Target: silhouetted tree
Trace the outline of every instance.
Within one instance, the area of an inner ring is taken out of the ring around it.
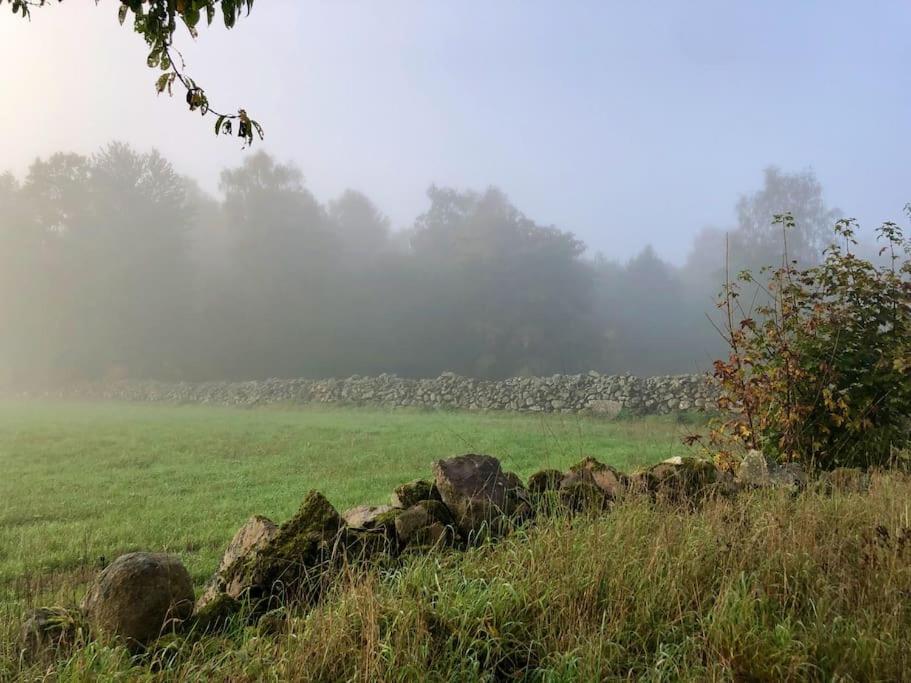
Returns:
[[[362,264],[374,261],[386,251],[389,234],[389,219],[381,213],[370,199],[360,192],[348,190],[337,199],[329,202],[328,209],[328,217],[333,230],[340,239],[347,257],[358,264]]]
[[[192,293],[184,236],[189,220],[184,191],[185,184],[166,160],[154,152],[142,154],[116,142],[91,158],[59,154],[33,164],[18,194],[18,210],[4,216],[2,232],[12,242],[17,265],[9,270],[16,281],[11,287],[13,304],[5,313],[11,338],[18,339],[17,365],[66,374],[76,369],[96,377],[117,367],[137,375],[171,377],[181,374],[177,360],[188,341],[180,336],[188,319],[184,305]]]
[[[841,215],[839,210],[828,207],[823,198],[822,187],[813,172],[785,173],[775,167],[765,169],[763,189],[751,195],[741,197],[737,204],[737,227],[732,236],[732,251],[737,264],[766,265],[782,261],[783,241],[781,227],[773,225],[775,215],[789,213],[795,218],[796,227],[787,234],[788,257],[805,266],[817,263],[821,257],[823,249],[831,242],[831,228]]]
[[[349,189],[324,207],[306,187],[300,170],[260,152],[221,174],[221,198],[209,197],[155,152],[141,153],[115,142],[91,157],[62,153],[34,163],[21,183],[8,174],[0,177],[0,380],[121,376],[192,380],[394,373],[429,377],[447,369],[478,378],[595,370],[652,374],[706,369],[723,343],[706,319],[724,278],[725,232],[715,229],[701,231],[683,268],[664,262],[650,246],[625,264],[585,256],[585,246],[570,233],[534,222],[494,188],[478,192],[431,186],[427,210],[406,230],[391,234],[388,220],[366,195]],[[738,203],[738,226],[729,233],[731,274],[781,253],[780,231],[762,222],[780,211],[793,211],[799,223],[788,239],[792,256],[804,264],[815,260],[826,224],[836,213],[823,204],[820,185],[810,173],[791,175],[770,168],[763,189]]]
[[[333,347],[333,329],[328,319],[331,303],[328,296],[338,275],[336,267],[340,252],[339,240],[332,232],[325,210],[304,186],[301,171],[292,165],[278,163],[261,151],[246,159],[240,167],[223,171],[220,186],[223,191],[227,233],[232,245],[226,275],[229,280],[216,296],[223,297],[223,311],[227,312],[226,326],[213,344],[220,344],[229,339],[228,361],[234,374],[253,376],[308,374],[320,368]]]
[[[460,343],[453,359],[458,371],[487,376],[578,370],[593,363],[602,345],[593,318],[591,272],[580,259],[585,246],[571,234],[534,223],[515,208],[501,192],[492,188],[481,194],[431,186],[428,195],[431,201],[430,209],[418,218],[412,242],[416,258],[438,282],[430,291],[443,306],[428,331],[436,334],[439,341],[458,339]]]

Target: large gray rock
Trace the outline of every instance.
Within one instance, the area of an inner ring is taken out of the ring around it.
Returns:
[[[770,463],[764,454],[757,450],[750,450],[743,458],[737,468],[736,475],[737,480],[744,486],[758,488],[767,487],[771,484],[770,475]]]
[[[121,638],[130,648],[135,649],[151,642],[164,632],[173,628],[192,615],[194,596],[192,582],[188,572],[176,556],[159,553],[135,552],[118,558],[100,573],[87,592],[81,606],[93,635],[107,641]]]
[[[239,560],[247,557],[273,539],[278,531],[278,526],[268,518],[260,515],[254,515],[240,527],[228,545],[216,571],[204,589],[196,605],[197,612],[204,610],[210,603],[226,590],[225,574],[232,565]]]
[[[475,540],[480,535],[491,532],[500,533],[508,526],[509,520],[528,507],[528,494],[514,475],[504,473],[498,460],[488,455],[467,454],[435,462],[433,466],[436,486],[444,503],[452,514],[458,527],[467,540]]]
[[[743,458],[738,466],[736,473],[736,479],[741,486],[748,488],[766,488],[781,489],[795,493],[806,488],[808,476],[803,466],[798,463],[788,463],[778,464],[767,458],[764,454],[757,450],[750,450]]]
[[[792,462],[781,464],[773,467],[769,473],[769,481],[771,486],[775,488],[788,490],[794,493],[804,490],[807,486],[808,482],[808,475],[806,469],[799,463]]]

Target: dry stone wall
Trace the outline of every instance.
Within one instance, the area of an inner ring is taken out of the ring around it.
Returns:
[[[613,416],[622,411],[638,415],[709,409],[713,407],[717,391],[711,379],[704,375],[682,375],[641,378],[629,375],[607,375],[591,372],[586,374],[512,378],[498,381],[480,380],[447,373],[433,379],[409,379],[387,374],[373,377],[354,376],[344,379],[275,379],[241,382],[169,383],[133,380],[79,385],[40,394],[47,397],[150,402],[189,403],[235,406],[254,406],[285,403],[305,404],[310,403],[475,410],[502,410],[523,412],[592,413]]]

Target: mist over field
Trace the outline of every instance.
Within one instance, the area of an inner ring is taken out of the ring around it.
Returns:
[[[702,371],[724,348],[708,317],[727,270],[780,263],[782,240],[772,215],[790,210],[798,219],[789,251],[805,265],[819,260],[837,216],[858,217],[864,228],[865,253],[876,254],[868,232],[884,220],[900,220],[909,184],[908,137],[898,132],[911,117],[907,40],[911,11],[892,2],[871,10],[847,3],[819,5],[702,3],[641,8],[597,3],[468,3],[455,7],[393,2],[382,7],[359,3],[280,3],[256,8],[230,35],[216,26],[176,40],[196,76],[206,81],[214,99],[249,105],[266,128],[266,140],[250,150],[211,134],[211,124],[188,116],[181,101],[151,93],[142,42],[117,25],[109,5],[51,4],[25,22],[0,23],[0,59],[18,65],[5,86],[0,128],[7,130],[0,167],[0,224],[0,381],[21,384],[115,377],[199,380],[390,373],[430,377],[446,370],[481,378],[588,371],[647,374]]]
[[[250,153],[240,166],[221,171],[218,197],[204,192],[157,152],[144,152],[113,142],[92,155],[58,154],[34,162],[23,179],[7,174],[0,181],[2,284],[2,360],[3,375],[15,384],[123,377],[196,380],[395,373],[406,376],[435,376],[444,370],[485,378],[584,372],[658,374],[704,371],[721,350],[722,339],[709,320],[726,272],[781,262],[782,228],[772,224],[774,213],[792,211],[799,224],[788,237],[789,255],[807,265],[819,259],[839,211],[828,207],[815,175],[767,169],[762,187],[738,199],[735,224],[726,232],[706,229],[697,235],[682,266],[662,260],[651,245],[625,262],[592,251],[570,231],[537,222],[496,187],[468,190],[430,185],[424,210],[409,227],[395,231],[382,208],[365,194],[350,189],[333,198],[318,198],[309,190],[299,169],[262,151]]]

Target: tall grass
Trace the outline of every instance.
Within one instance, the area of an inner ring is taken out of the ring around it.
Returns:
[[[900,474],[875,476],[870,494],[804,495],[794,497],[778,492],[745,493],[735,500],[713,500],[690,512],[641,499],[625,501],[603,516],[551,516],[500,541],[464,552],[439,552],[407,558],[393,567],[348,571],[315,609],[292,611],[277,631],[236,621],[223,635],[170,640],[168,645],[132,661],[123,649],[86,645],[51,666],[19,664],[12,644],[2,645],[0,671],[5,678],[49,676],[58,679],[401,681],[588,680],[901,680],[911,678],[911,482]]]

